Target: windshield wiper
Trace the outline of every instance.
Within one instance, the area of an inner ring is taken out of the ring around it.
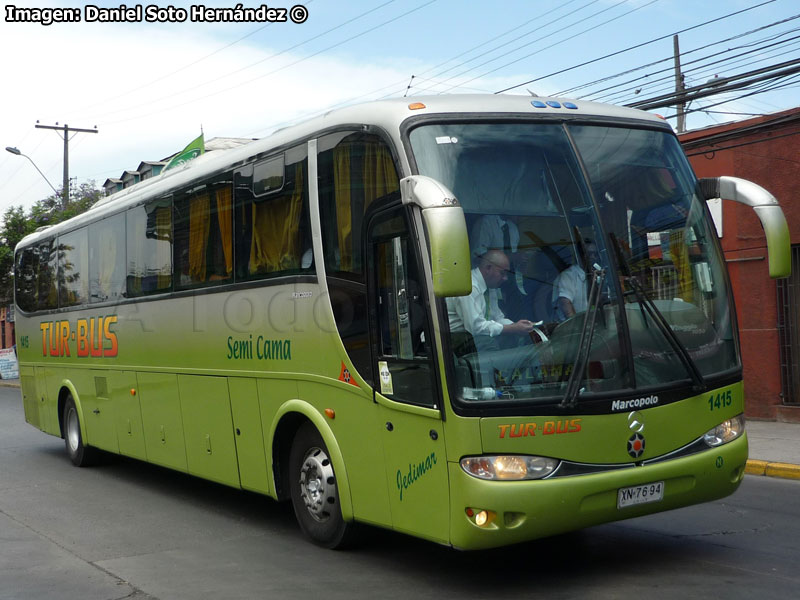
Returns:
[[[693,389],[697,391],[703,391],[707,389],[707,385],[702,374],[685,346],[673,331],[665,317],[652,300],[636,277],[628,276],[625,281],[630,285],[640,304],[646,311],[675,351],[689,374],[694,384]]]
[[[560,408],[572,408],[576,405],[582,379],[588,363],[590,347],[595,327],[596,317],[600,304],[600,296],[605,275],[605,271],[596,264],[592,268],[592,282],[589,293],[587,310],[585,314],[577,353],[574,362],[574,366],[567,383],[565,395],[560,404]]]
[[[647,293],[639,281],[632,273],[627,260],[621,249],[619,241],[614,234],[610,234],[610,238],[617,257],[617,261],[622,272],[625,280],[630,286],[638,301],[641,308],[650,316],[676,353],[689,374],[693,382],[693,389],[697,391],[703,391],[707,389],[707,385],[703,376],[687,349],[674,332],[664,316]]]

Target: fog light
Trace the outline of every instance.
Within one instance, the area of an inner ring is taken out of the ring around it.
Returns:
[[[496,528],[495,522],[497,517],[496,513],[490,510],[481,508],[467,507],[465,513],[472,523],[481,528]]]

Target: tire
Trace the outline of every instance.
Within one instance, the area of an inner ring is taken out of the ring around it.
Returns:
[[[304,535],[317,545],[331,549],[343,548],[352,540],[354,524],[345,522],[342,516],[336,479],[327,448],[318,431],[310,422],[300,427],[295,436],[290,453],[289,470],[291,498],[296,518]]]
[[[63,429],[66,451],[72,463],[78,467],[86,467],[96,463],[99,456],[99,450],[84,445],[80,429],[80,418],[74,400],[70,394],[66,398],[63,415]]]

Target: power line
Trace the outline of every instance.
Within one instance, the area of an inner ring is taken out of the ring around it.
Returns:
[[[672,55],[665,58],[655,61],[620,72],[600,79],[585,83],[558,92],[554,95],[563,96],[571,94],[579,90],[601,83],[665,62],[672,61]],[[682,57],[723,43],[724,43],[745,37],[766,29],[789,22],[798,18],[800,18],[800,14],[781,20],[714,42],[705,45],[682,53]],[[771,40],[786,34],[787,32],[782,33],[755,42]],[[649,75],[646,75],[629,81],[636,81]],[[747,45],[742,45],[737,48],[747,47]],[[798,29],[788,30],[795,31]]]
[[[144,89],[171,77],[196,65],[237,44],[270,26],[275,23],[268,23],[223,46],[177,69],[123,93],[101,101],[85,108],[82,110],[90,110],[98,106],[106,104],[120,98],[126,97],[133,93]],[[307,0],[305,4],[311,4],[315,0]],[[388,0],[391,2],[395,0]]]
[[[193,91],[223,80],[287,53],[356,21],[394,2],[396,0],[389,0],[360,14],[320,33],[282,50],[236,70],[215,78],[183,90],[154,99],[149,100],[144,104],[154,104],[175,97],[187,94]],[[118,113],[128,111],[131,107],[124,108],[101,114],[99,118],[104,118]],[[141,103],[134,106],[136,108],[141,108]],[[165,76],[156,81],[159,81],[169,76]],[[207,59],[215,53],[206,56]],[[226,48],[234,44],[229,44]],[[209,96],[205,96],[200,98],[201,99]]]
[[[600,0],[592,0],[566,14],[552,20],[502,44],[494,47],[477,56],[439,72],[434,75],[438,77],[454,69],[479,59],[512,43],[539,31],[579,12],[598,2]],[[628,1],[622,0],[616,4],[581,20],[566,26],[542,37],[536,39],[510,50],[505,54],[486,61],[450,77],[442,82],[443,84],[470,71],[500,59],[507,55],[565,30],[585,20],[589,19]],[[552,10],[526,22],[527,24],[544,17],[563,8],[565,5]],[[432,88],[423,88],[420,93],[432,90]],[[464,53],[465,54],[472,51],[480,45]],[[498,37],[506,36],[507,32]],[[518,27],[509,31],[515,31]],[[441,64],[446,64],[449,60]]]
[[[693,78],[700,79],[706,78],[713,72],[718,72],[722,66],[729,68],[735,65],[742,67],[755,65],[791,53],[793,49],[786,50],[782,52],[772,53],[750,62],[744,62],[736,59],[754,53],[763,51],[767,46],[762,47],[731,57],[725,58],[689,69],[683,69],[684,76],[691,74]],[[628,100],[632,101],[637,96],[647,87],[651,87],[661,82],[668,82],[673,80],[671,74],[656,79],[618,91],[614,93],[591,98],[596,101],[604,101],[614,103],[622,103]],[[671,85],[664,85],[650,91],[651,94],[659,93],[663,90],[673,89]],[[792,41],[800,40],[800,35],[780,43],[785,45]],[[667,72],[671,69],[663,69],[652,74]],[[691,61],[683,64],[692,64],[698,61]],[[707,70],[712,66],[716,67],[711,71]],[[701,62],[711,57],[704,57]],[[633,96],[628,92],[634,91]],[[592,97],[591,94],[583,97]],[[789,45],[794,46],[798,42]]]
[[[712,84],[704,84],[683,90],[680,94],[672,93],[654,97],[627,104],[626,106],[643,110],[648,110],[670,106],[675,103],[679,96],[687,101],[721,93],[727,91],[738,89],[766,80],[785,77],[800,72],[800,59],[795,59],[760,69],[720,79]]]
[[[624,85],[635,84],[621,92],[638,89],[636,84],[643,80],[662,73],[670,73],[670,75],[641,83],[638,88],[654,84],[663,81],[672,79],[672,67],[667,67],[612,86],[607,87],[585,95],[578,98],[590,98],[601,101],[609,96],[596,96],[601,92],[613,90]],[[770,47],[783,45],[800,38],[799,35],[794,37],[771,44],[766,44],[731,57],[726,57],[716,61],[696,66],[690,69],[684,69],[684,74],[692,73],[698,70],[706,68],[712,65],[720,65],[738,58],[762,51]],[[734,47],[727,50],[686,62],[684,62],[684,66],[700,63],[708,60],[739,49],[751,47],[753,43]],[[649,64],[648,66],[669,61],[673,57],[669,57]],[[684,57],[697,51],[691,50],[680,54]],[[800,31],[800,27],[781,34],[782,35],[798,31]],[[764,41],[760,39],[757,43]],[[770,40],[777,36],[773,36]]]
[[[414,8],[362,32],[320,50],[297,60],[254,78],[212,93],[177,104],[159,109],[160,112],[171,110],[196,102],[203,100],[229,92],[289,68],[334,48],[370,33],[384,26],[407,16],[438,1],[439,0],[428,0],[428,1]],[[115,121],[111,121],[107,123],[117,123],[140,119],[152,115],[154,112],[151,112],[124,119],[119,119]]]
[[[722,16],[657,38],[605,55],[600,57],[535,78],[495,92],[497,94],[502,93],[557,75],[613,57],[651,44],[705,26],[761,7],[776,1],[777,0],[767,0],[759,4],[737,11]]]
[[[637,7],[623,14],[600,23],[571,36],[563,39],[543,48],[539,48],[534,52],[518,58],[497,67],[451,87],[438,93],[443,93],[452,89],[481,78],[521,61],[540,52],[551,48],[585,34],[611,22],[651,5],[660,0],[651,0],[648,3]],[[623,4],[628,0],[624,0],[612,6],[578,21],[569,26],[558,31],[538,39],[532,41],[516,49],[517,50],[528,46],[567,29]],[[492,59],[476,66],[455,76],[459,76],[496,60]]]

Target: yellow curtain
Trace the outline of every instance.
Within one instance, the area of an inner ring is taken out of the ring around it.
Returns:
[[[685,242],[685,234],[684,230],[675,230],[670,232],[669,241],[669,250],[673,264],[676,270],[678,283],[678,296],[687,302],[694,302],[693,291],[693,280],[689,255],[688,248]]]
[[[158,272],[157,285],[159,290],[165,289],[171,287],[171,278],[172,270],[171,266],[172,256],[171,248],[172,226],[171,210],[170,207],[160,207],[156,209],[156,225],[157,247],[156,258],[159,270]],[[145,239],[144,234],[141,239]]]
[[[364,170],[365,203],[364,208],[365,212],[371,202],[377,198],[399,190],[399,184],[391,154],[385,145],[377,143],[370,143],[366,147]]]
[[[203,282],[206,278],[206,251],[209,233],[210,217],[210,199],[208,193],[191,198],[189,206],[189,275],[192,282]]]
[[[218,219],[226,267],[226,273],[229,277],[232,273],[233,261],[232,234],[232,193],[230,187],[225,187],[216,191],[217,217]]]
[[[303,163],[298,163],[295,168],[294,190],[291,194],[253,204],[252,209],[253,227],[249,269],[250,273],[273,272],[300,268],[300,249],[299,228],[302,211],[302,202],[304,175]]]
[[[350,144],[335,147],[333,157],[334,181],[334,193],[336,209],[338,241],[338,246],[340,254],[340,262],[339,269],[343,271],[352,271],[353,263],[351,208],[351,180],[350,172],[351,157]]]

